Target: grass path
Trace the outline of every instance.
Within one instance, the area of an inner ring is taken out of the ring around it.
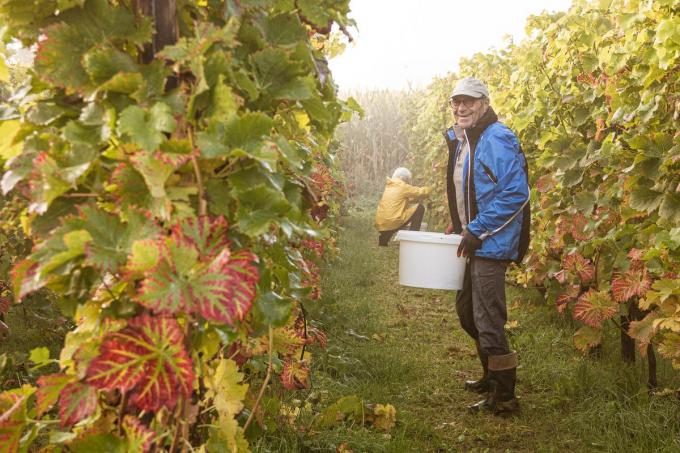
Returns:
[[[624,367],[618,357],[617,338],[611,334],[597,358],[582,358],[571,346],[571,320],[559,318],[554,309],[532,299],[531,294],[508,289],[511,345],[520,355],[518,391],[522,406],[521,415],[508,419],[466,413],[466,406],[476,401],[479,396],[462,391],[462,381],[479,375],[479,366],[473,344],[459,326],[454,307],[454,293],[402,287],[398,285],[398,247],[379,248],[371,222],[371,210],[367,209],[347,219],[340,243],[341,256],[324,271],[322,302],[308,310],[328,334],[330,347],[325,351],[316,351],[313,389],[306,394],[301,404],[327,405],[344,395],[356,394],[368,402],[393,404],[397,410],[398,425],[388,434],[357,426],[342,426],[326,431],[275,435],[259,451],[334,451],[343,443],[354,452],[453,452],[616,451],[621,452],[680,451],[680,404],[673,398],[650,397],[643,385],[643,365]],[[670,385],[675,375],[664,363],[661,373],[662,384]]]

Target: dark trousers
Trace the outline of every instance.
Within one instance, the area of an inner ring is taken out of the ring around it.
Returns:
[[[398,228],[393,230],[381,231],[379,234],[379,246],[387,246],[391,237],[396,231],[404,229],[410,224],[410,230],[415,231],[419,231],[421,226],[422,221],[424,216],[425,209],[422,204],[418,204],[416,209],[412,215],[403,225]]]
[[[493,356],[505,355],[510,353],[504,327],[507,320],[507,313],[505,291],[505,274],[508,262],[473,257],[469,262],[465,272],[463,289],[457,292],[456,299],[456,309],[462,328],[477,342],[480,355]]]

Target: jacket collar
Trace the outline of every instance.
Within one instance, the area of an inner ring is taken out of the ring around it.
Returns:
[[[477,141],[485,129],[492,124],[498,121],[498,118],[494,110],[490,106],[487,110],[482,116],[478,122],[473,127],[466,129],[466,133],[470,141],[475,142]]]

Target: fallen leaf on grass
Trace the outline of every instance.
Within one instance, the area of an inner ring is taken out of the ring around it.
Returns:
[[[515,329],[519,327],[519,322],[516,320],[511,320],[513,321],[508,321],[504,328],[507,330],[511,330]]]

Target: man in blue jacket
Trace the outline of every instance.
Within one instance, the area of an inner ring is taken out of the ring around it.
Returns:
[[[450,103],[456,124],[445,132],[449,155],[447,178],[447,191],[451,222],[445,234],[457,233],[463,236],[457,253],[468,258],[463,290],[456,295],[456,308],[462,327],[475,341],[484,373],[481,379],[464,383],[466,390],[485,395],[485,399],[469,407],[472,412],[485,411],[500,415],[517,411],[519,406],[515,393],[517,358],[516,352],[510,350],[504,328],[507,318],[505,291],[505,274],[508,263],[521,261],[528,245],[530,213],[527,162],[514,133],[499,121],[490,104],[488,90],[483,83],[471,76],[459,81],[451,94]]]

